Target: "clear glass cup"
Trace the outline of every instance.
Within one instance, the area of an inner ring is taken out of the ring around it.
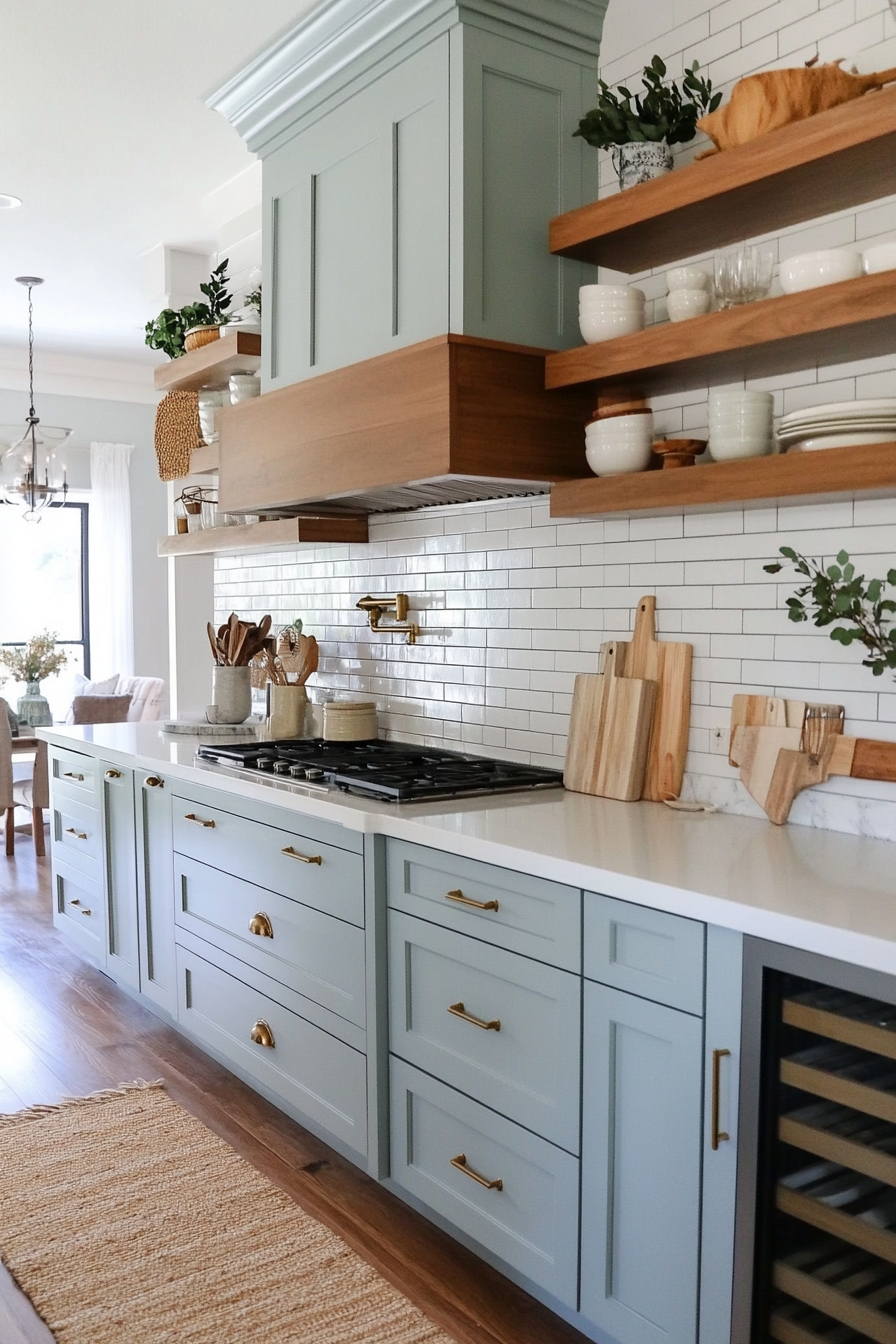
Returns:
[[[718,308],[723,309],[758,300],[767,296],[770,290],[774,263],[774,251],[770,248],[762,248],[747,244],[741,244],[736,247],[717,254],[714,260],[714,293]]]

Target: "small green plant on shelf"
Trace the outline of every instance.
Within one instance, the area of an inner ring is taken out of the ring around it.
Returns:
[[[260,284],[254,290],[247,294],[244,300],[244,307],[252,312],[257,319],[261,319],[262,305],[262,289]]]
[[[0,670],[0,682],[11,680],[28,683],[39,682],[61,670],[67,663],[68,657],[64,650],[56,648],[57,633],[46,631],[36,635],[25,644],[0,649],[0,669],[6,669],[5,673]]]
[[[781,547],[780,552],[796,571],[808,580],[787,601],[789,620],[800,623],[812,619],[816,627],[824,628],[839,620],[847,623],[830,630],[830,638],[846,647],[858,641],[869,655],[863,659],[863,665],[870,668],[876,677],[888,669],[896,673],[896,627],[893,623],[896,601],[884,596],[888,588],[896,590],[896,569],[890,569],[885,579],[874,578],[866,583],[864,575],[857,574],[846,550],[839,551],[835,562],[824,568],[822,562],[805,558],[790,547]],[[766,573],[777,574],[785,567],[780,561],[764,566]]]
[[[656,54],[642,72],[643,92],[633,93],[621,84],[615,91],[602,79],[598,81],[599,93],[597,105],[582,118],[573,136],[580,136],[591,146],[604,149],[639,142],[664,142],[669,145],[690,142],[696,137],[698,117],[717,109],[722,99],[722,92],[713,93],[711,81],[698,75],[699,64],[696,60],[686,69],[680,89],[673,79],[664,83],[668,68],[660,57]]]
[[[211,272],[208,282],[200,284],[200,291],[206,298],[178,309],[167,308],[145,325],[145,344],[151,348],[159,350],[172,359],[180,357],[185,351],[185,335],[192,328],[204,326],[219,326],[228,323],[230,319],[226,311],[231,306],[232,297],[227,288],[229,278],[227,274],[229,259],[225,260]]]

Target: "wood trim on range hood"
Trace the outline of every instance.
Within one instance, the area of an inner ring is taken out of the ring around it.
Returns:
[[[591,418],[594,396],[587,386],[547,392],[544,385],[544,350],[455,335],[445,335],[285,387],[226,409],[220,416],[220,509],[225,512],[258,512],[296,508],[313,503],[373,511],[544,491],[552,482],[583,476],[585,423]]]

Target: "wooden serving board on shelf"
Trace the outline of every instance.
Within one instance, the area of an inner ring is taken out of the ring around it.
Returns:
[[[604,645],[601,674],[580,674],[576,677],[564,773],[564,785],[568,790],[626,801],[640,799],[643,786],[657,686],[655,681],[618,676],[620,652],[617,642]]]

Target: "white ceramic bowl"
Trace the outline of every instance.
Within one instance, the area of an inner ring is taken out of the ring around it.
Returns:
[[[708,312],[711,304],[711,296],[706,290],[694,288],[684,288],[670,291],[667,300],[668,311],[670,319],[674,322],[685,320]]]
[[[710,408],[723,406],[727,407],[731,406],[762,405],[773,406],[773,393],[762,390],[734,389],[711,389],[708,398]]]
[[[768,455],[773,451],[773,441],[771,435],[739,435],[724,433],[716,433],[710,427],[709,448],[712,458],[716,461],[724,461]]]
[[[852,249],[843,248],[823,250],[799,255],[780,262],[780,283],[785,294],[791,294],[855,278],[862,274],[862,253]]]
[[[644,306],[619,302],[583,304],[579,306],[579,315],[598,317],[604,315],[613,316],[619,314],[633,314],[643,319],[645,312]]]
[[[863,254],[863,269],[866,274],[872,274],[896,268],[896,241],[880,244],[866,250]]]
[[[588,314],[579,313],[580,330],[584,341],[590,344],[641,331],[644,326],[644,313],[634,310],[614,313]]]
[[[597,284],[580,286],[579,293],[580,303],[600,299],[629,299],[642,304],[646,302],[646,294],[636,287],[624,285],[620,286]]]
[[[586,458],[591,469],[596,475],[610,475],[644,470],[649,465],[654,437],[654,422],[652,413],[612,417],[591,422],[586,428]]]
[[[710,288],[711,279],[710,275],[698,268],[684,266],[671,269],[666,275],[667,289],[669,293],[679,290],[706,290]]]

